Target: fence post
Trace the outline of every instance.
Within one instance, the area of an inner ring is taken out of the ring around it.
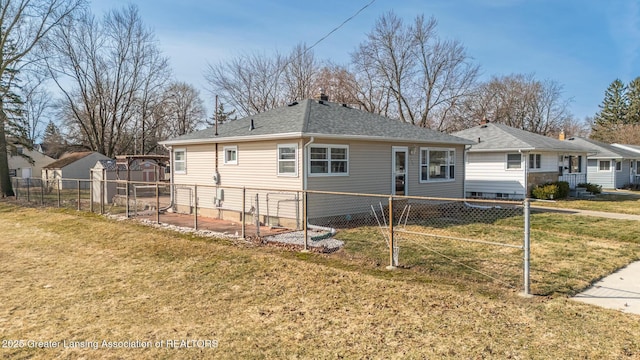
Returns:
[[[100,184],[100,214],[103,215],[104,213],[104,198],[105,194],[104,193],[105,184],[104,169],[103,171],[103,175],[100,180],[99,182]]]
[[[14,188],[14,195],[16,200],[20,199],[19,198],[19,182],[17,177],[15,177],[11,179],[13,190]]]
[[[256,235],[259,239],[260,235],[260,221],[259,202],[259,193],[256,193],[256,197],[255,214],[255,221],[256,231]]]
[[[94,211],[94,198],[93,196],[94,192],[93,188],[94,180],[94,172],[91,168],[90,171],[90,177],[91,179],[89,183],[90,189],[89,195],[90,197],[90,212],[93,213]]]
[[[241,231],[243,233],[241,234],[243,239],[246,239],[245,231],[246,229],[246,187],[242,187],[242,211],[241,215],[242,227]]]
[[[197,189],[197,185],[198,184],[194,185],[194,227],[197,231],[198,229],[198,200]]]
[[[25,178],[27,185],[27,203],[31,202],[30,201],[30,182],[28,177],[26,180]]]
[[[80,211],[81,209],[81,194],[80,183],[80,179],[77,179],[77,210]]]
[[[57,194],[58,208],[62,207],[61,206],[61,194],[62,180],[63,179],[59,178],[57,180]]]
[[[44,206],[44,195],[45,187],[44,183],[41,178],[40,182],[41,184],[41,206]]]
[[[129,180],[128,178],[125,182],[126,186],[125,187],[125,195],[126,203],[125,207],[126,217],[129,218],[129,213],[130,209],[129,202]]]
[[[394,262],[394,250],[395,242],[394,238],[393,219],[393,196],[390,196],[388,201],[389,205],[388,204],[389,210],[388,216],[389,218],[389,235],[390,261],[390,265],[386,267],[389,270],[395,269]]]
[[[159,184],[160,183],[156,182],[156,221],[159,225],[160,221],[160,212],[159,208],[160,204],[159,195]]]
[[[306,190],[304,190],[303,193],[303,212],[302,216],[303,220],[303,233],[304,243],[303,252],[308,252],[308,231],[307,222],[308,224],[307,217],[307,199],[308,199]]]
[[[523,258],[524,266],[523,273],[524,287],[523,296],[530,296],[530,200],[527,198],[525,198],[524,203],[524,242],[523,247],[524,253]]]

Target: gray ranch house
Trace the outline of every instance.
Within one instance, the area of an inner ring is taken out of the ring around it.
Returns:
[[[465,170],[463,161],[465,149],[472,141],[369,113],[341,104],[327,101],[326,97],[320,100],[307,99],[238,120],[229,121],[219,126],[206,129],[161,142],[171,153],[171,182],[177,190],[173,193],[173,205],[177,212],[193,212],[194,202],[187,191],[180,191],[180,184],[207,185],[198,191],[197,207],[201,215],[236,220],[240,219],[242,198],[239,191],[225,187],[267,188],[270,192],[312,190],[339,192],[430,196],[459,198],[463,196]],[[370,198],[336,198],[313,196],[308,199],[308,219],[350,214],[356,211],[368,212],[374,199],[376,204],[381,200]],[[279,212],[277,221],[282,224],[287,219],[300,219],[300,206]],[[266,205],[276,209],[276,203]]]
[[[636,184],[638,180],[638,169],[637,165],[640,160],[640,152],[636,152],[594,140],[578,137],[573,137],[566,140],[579,145],[593,149],[597,152],[588,155],[587,161],[588,171],[587,182],[600,185],[605,189],[615,189],[622,188],[631,184]]]
[[[613,143],[612,146],[626,150],[640,155],[640,147],[639,145],[635,145],[623,144]],[[635,185],[636,189],[640,183],[640,160],[637,160],[634,168],[635,170],[635,175],[632,182],[631,183]]]
[[[567,181],[573,190],[578,184],[587,182],[587,172],[586,159],[590,150],[578,145],[500,124],[483,121],[480,125],[452,134],[476,142],[467,153],[465,164],[465,196],[479,198],[524,199],[535,185],[558,181]]]

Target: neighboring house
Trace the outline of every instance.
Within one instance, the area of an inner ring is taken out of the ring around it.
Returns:
[[[79,152],[67,154],[60,159],[53,162],[43,167],[42,172],[42,179],[48,182],[49,186],[53,188],[61,187],[62,188],[76,188],[78,185],[77,179],[86,180],[90,179],[90,169],[95,165],[98,160],[106,160],[110,158],[99,153],[89,151],[87,152]],[[88,182],[80,181],[81,188],[89,188]],[[65,181],[57,182],[56,179],[74,179]]]
[[[220,190],[226,186],[291,190],[315,190],[364,193],[431,196],[459,198],[463,196],[464,172],[463,162],[465,147],[473,142],[443,133],[418,127],[336,103],[309,99],[220,125],[217,134],[214,127],[160,142],[171,151],[172,183],[177,184],[197,184],[217,187],[198,189],[199,213],[237,219],[241,208],[241,198],[238,191]],[[308,201],[308,218],[316,218],[352,214],[356,211],[370,213],[370,202],[380,203],[381,199],[367,198],[331,199],[315,194]],[[178,211],[193,211],[185,191],[173,194]],[[285,216],[298,219],[302,207]]]
[[[17,144],[14,151],[9,151],[8,161],[10,176],[20,178],[27,179],[25,178],[39,177],[43,167],[51,163],[55,160],[36,150],[30,150],[25,147]]]
[[[98,203],[102,194],[104,203],[112,203],[117,196],[122,196],[126,198],[126,185],[117,183],[118,180],[140,182],[139,184],[134,184],[130,189],[129,195],[133,197],[142,192],[146,194],[151,193],[155,194],[155,187],[151,183],[164,180],[166,164],[168,157],[156,155],[127,155],[123,156],[117,156],[117,159],[98,160],[90,170],[92,177],[94,202]]]
[[[634,170],[633,176],[630,180],[632,184],[636,185],[636,190],[639,184],[640,186],[640,160],[636,160],[635,165],[633,168]],[[627,151],[630,151],[639,155],[640,155],[640,146],[636,145],[631,145],[614,143],[612,146],[623,149]]]
[[[453,135],[471,140],[476,142],[467,153],[465,181],[465,196],[481,198],[521,199],[529,195],[532,186],[557,181],[567,181],[573,190],[577,184],[587,182],[587,171],[586,160],[589,150],[574,144],[496,123],[483,122],[478,126],[454,133]]]
[[[613,189],[622,188],[631,184],[636,183],[637,169],[637,164],[640,159],[640,152],[635,152],[619,147],[593,140],[579,137],[573,137],[566,140],[579,145],[593,149],[597,152],[589,155],[587,159],[588,172],[587,182],[600,185],[606,189]]]

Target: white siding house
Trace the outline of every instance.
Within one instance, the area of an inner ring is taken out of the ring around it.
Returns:
[[[198,212],[237,219],[241,212],[242,192],[237,187],[269,189],[268,194],[281,197],[280,202],[295,201],[296,191],[311,190],[384,194],[462,197],[464,182],[464,151],[471,141],[387,118],[325,100],[308,99],[245,118],[228,122],[216,128],[206,129],[162,142],[171,152],[171,181],[178,186],[173,196],[176,211],[193,211],[192,189],[179,184],[207,185],[198,190]],[[370,202],[377,199],[352,198],[347,201],[329,197],[314,196],[308,200],[308,218],[315,218],[348,214],[359,206],[364,213],[370,210]],[[300,208],[290,207],[279,216],[300,219]]]
[[[54,159],[38,151],[29,149],[21,145],[15,145],[15,147],[8,152],[8,158],[9,172],[11,177],[23,178],[24,179],[35,177],[40,177],[41,172],[43,167],[55,161]]]
[[[100,160],[108,160],[108,157],[97,152],[90,152],[78,152],[69,154],[43,167],[42,172],[42,179],[49,182],[50,186],[60,186],[63,188],[73,188],[77,187],[77,182],[69,181],[63,181],[59,183],[53,180],[59,179],[90,180],[90,169]],[[89,188],[89,182],[80,181],[81,188]]]
[[[548,137],[503,125],[487,122],[475,127],[454,133],[453,135],[475,141],[468,153],[465,163],[466,174],[465,179],[465,195],[470,197],[487,198],[522,199],[527,197],[532,186],[560,180],[567,181],[573,190],[577,184],[587,182],[587,166],[586,161],[588,150],[586,148]]]

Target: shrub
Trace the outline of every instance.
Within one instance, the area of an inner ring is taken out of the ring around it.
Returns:
[[[589,183],[581,183],[576,186],[581,187],[587,188],[586,189],[587,191],[593,194],[600,194],[602,191],[602,186],[600,185]]]
[[[535,186],[532,190],[531,194],[533,198],[546,200],[549,199],[554,199],[555,195],[558,191],[558,189],[557,185],[551,184],[547,184],[545,185],[541,185]]]
[[[556,198],[562,199],[568,197],[570,193],[570,186],[568,182],[564,181],[559,181],[552,183],[558,186],[558,192],[555,197]]]
[[[551,199],[561,199],[566,198],[569,194],[569,186],[568,182],[558,181],[559,182],[548,183],[544,185],[538,185],[533,188],[531,192],[531,197],[538,199],[550,200]]]

